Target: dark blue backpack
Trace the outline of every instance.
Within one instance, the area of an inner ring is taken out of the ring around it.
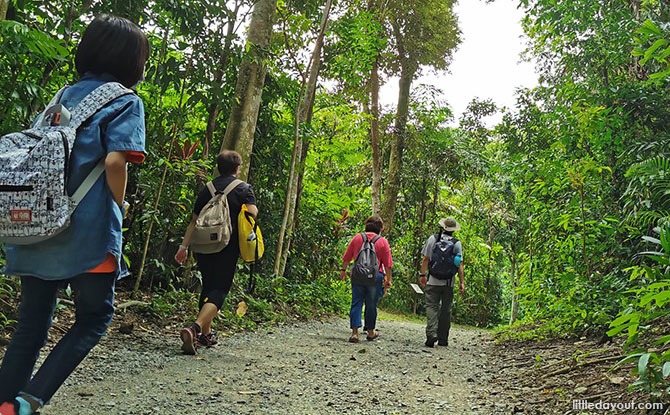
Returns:
[[[458,241],[454,236],[443,240],[441,232],[434,235],[435,239],[435,243],[432,252],[431,258],[429,262],[429,272],[431,276],[441,280],[449,280],[455,275],[458,269],[454,260],[456,255],[454,251],[455,245]]]

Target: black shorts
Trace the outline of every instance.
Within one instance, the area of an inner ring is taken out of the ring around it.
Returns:
[[[236,270],[239,256],[239,245],[232,243],[219,252],[212,254],[196,254],[197,264],[202,276],[202,289],[199,302],[200,309],[206,303],[211,303],[216,305],[219,310],[222,306],[224,301],[231,288]]]

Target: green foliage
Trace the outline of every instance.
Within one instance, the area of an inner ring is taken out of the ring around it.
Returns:
[[[496,238],[491,238],[496,232],[486,225],[491,224],[495,217],[501,213],[495,205],[492,198],[495,194],[491,190],[492,183],[480,178],[471,178],[462,185],[449,188],[450,198],[445,198],[453,206],[457,206],[459,210],[452,208],[440,216],[460,216],[463,229],[456,234],[464,248],[464,264],[466,283],[466,291],[464,295],[456,295],[453,308],[456,322],[483,327],[491,327],[500,323],[502,315],[502,280],[506,264],[502,246]]]
[[[670,192],[666,189],[670,189],[670,157],[657,156],[633,165],[626,173],[629,183],[626,193],[627,199],[626,208],[631,214],[629,219],[633,224],[642,225],[660,223],[667,223],[670,219]]]
[[[373,64],[385,46],[386,40],[383,34],[383,28],[373,13],[358,10],[355,14],[343,16],[334,23],[327,47],[325,63],[328,76],[338,80],[351,88],[357,89],[366,82]]]
[[[508,326],[500,326],[494,329],[494,334],[497,341],[505,342],[510,341],[514,342],[537,341],[541,341],[566,337],[565,327],[560,324],[555,325],[553,320],[549,320],[539,319],[535,317],[527,317],[519,320]]]
[[[19,283],[18,278],[8,277],[4,275],[0,274],[0,330],[6,330],[16,323],[15,317],[16,315],[16,310],[14,309],[15,303],[19,297]],[[0,265],[4,266],[4,258],[2,258],[0,262],[3,262]]]
[[[387,22],[390,41],[388,45],[395,49],[394,53],[389,53],[387,65],[392,72],[397,73],[401,66],[408,63],[418,69],[419,65],[427,65],[440,70],[448,68],[454,51],[460,42],[460,33],[453,7],[456,1],[450,0],[433,1],[429,0],[415,0],[411,1],[395,0],[389,0],[388,5]]]
[[[43,103],[49,99],[49,89],[45,89],[39,82],[44,67],[55,63],[65,64],[68,56],[68,47],[65,42],[42,31],[15,21],[5,20],[0,22],[0,72],[6,75],[0,81],[0,109],[0,134],[21,129],[27,127],[32,120],[35,110],[32,106],[35,101]]]
[[[647,18],[636,32],[638,36],[634,38],[638,46],[633,49],[632,55],[640,58],[640,65],[646,66],[650,67],[653,73],[648,77],[651,82],[666,82],[670,76],[670,34],[667,30],[662,30],[660,25]]]
[[[342,314],[348,311],[351,294],[344,283],[327,277],[315,277],[309,284],[299,281],[292,281],[282,277],[262,278],[257,279],[256,290],[252,296],[245,294],[241,289],[245,284],[245,277],[240,274],[226,301],[223,315],[217,321],[219,328],[224,327],[235,330],[252,328],[261,325],[283,322],[287,321],[318,318],[325,315]],[[249,306],[245,315],[241,316],[236,314],[236,307],[242,300]]]
[[[508,156],[495,171],[507,175],[513,209],[504,222],[514,225],[514,241],[508,245],[518,272],[518,283],[515,292],[519,299],[521,324],[541,333],[576,334],[600,334],[617,314],[630,286],[624,270],[636,264],[632,254],[639,244],[636,237],[643,234],[652,217],[644,212],[663,215],[661,207],[649,208],[652,179],[633,171],[626,173],[626,167],[665,152],[667,140],[666,109],[667,84],[642,82],[635,49],[644,43],[636,32],[639,24],[627,3],[605,8],[598,2],[533,0],[521,2],[528,10],[523,24],[531,40],[529,52],[539,61],[542,85],[519,96],[519,114],[507,115],[498,130],[503,140],[503,151]],[[643,15],[655,12],[658,4],[644,3],[641,11]]]
[[[630,181],[627,193],[631,222],[640,225],[659,225],[653,229],[660,237],[642,236],[643,240],[654,245],[658,250],[644,251],[638,254],[644,261],[627,269],[632,286],[629,290],[621,312],[610,324],[609,336],[626,334],[626,348],[630,351],[624,362],[637,360],[636,372],[638,379],[633,386],[658,395],[670,393],[670,337],[664,329],[670,319],[670,225],[668,212],[670,208],[668,173],[670,169],[667,156],[659,156],[632,165],[625,174]]]
[[[185,304],[190,304],[193,309],[197,308],[197,298],[190,292],[179,290],[158,290],[152,297],[148,306],[144,307],[146,311],[154,316],[162,318],[167,318],[174,315],[177,311],[185,309]]]
[[[626,334],[626,344],[629,354],[621,363],[637,360],[635,372],[639,378],[632,386],[657,394],[670,393],[670,337],[664,329],[670,320],[670,226],[658,229],[659,238],[645,237],[647,241],[657,246],[660,250],[643,252],[639,254],[650,259],[651,263],[630,268],[631,279],[636,285],[628,291],[630,304],[609,324],[611,328],[607,334],[613,336],[620,334]]]

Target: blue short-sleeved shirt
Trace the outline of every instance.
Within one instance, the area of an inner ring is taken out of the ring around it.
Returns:
[[[58,235],[45,241],[30,245],[6,245],[6,266],[4,272],[9,275],[27,275],[49,280],[63,280],[82,274],[104,262],[109,252],[117,259],[117,270],[121,270],[122,252],[122,210],[115,202],[104,173],[92,187],[73,213],[70,226]],[[78,130],[70,161],[68,192],[72,194],[100,160],[105,158],[108,153],[129,151],[145,153],[145,127],[143,102],[134,94],[128,94],[114,100],[90,118]],[[60,102],[71,110],[90,92],[103,83],[114,79],[108,76],[95,76],[87,75],[64,91]]]

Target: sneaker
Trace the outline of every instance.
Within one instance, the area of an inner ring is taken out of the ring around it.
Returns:
[[[17,415],[18,411],[17,404],[13,402],[5,402],[0,405],[0,415]]]
[[[434,347],[435,342],[437,341],[437,337],[430,337],[426,339],[425,345],[426,347],[430,347],[430,348]]]
[[[196,355],[196,339],[197,337],[195,329],[191,327],[183,328],[180,332],[180,337],[183,343],[181,349],[184,354],[192,355]]]
[[[212,347],[219,343],[217,341],[214,337],[213,333],[210,333],[206,335],[202,332],[197,338],[197,346],[206,347]]]

